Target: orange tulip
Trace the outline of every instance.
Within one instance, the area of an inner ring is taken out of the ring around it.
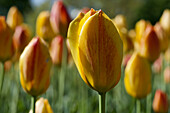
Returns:
[[[14,30],[16,27],[17,26],[23,23],[23,17],[19,10],[18,11],[17,7],[14,6],[10,8],[7,16],[7,22],[10,27]]]
[[[71,21],[71,19],[66,9],[66,8],[61,0],[60,0],[56,2],[55,2],[52,7],[50,19],[51,24],[53,29],[56,34],[59,34],[63,36],[64,37],[66,37],[69,24]]]
[[[164,79],[165,83],[170,83],[170,66],[168,67],[166,67],[164,71]]]
[[[12,39],[12,31],[8,25],[7,24],[5,20],[5,17],[1,16],[0,17],[0,61],[3,62],[4,62],[9,59],[14,55],[14,49]]]
[[[53,113],[52,109],[47,99],[45,99],[41,97],[41,98],[36,101],[36,108],[35,113]],[[31,109],[29,113],[33,113]]]
[[[52,63],[51,58],[49,53],[48,48],[43,40],[38,37],[36,37],[31,40],[31,41],[26,47],[20,57],[19,63],[20,71],[20,78],[21,84],[23,88],[26,92],[34,97],[44,93],[47,89],[49,87],[50,79],[50,70]]]
[[[127,64],[126,68],[125,69],[125,76],[124,80],[125,88],[128,94],[136,98],[143,98],[145,97],[150,93],[151,89],[151,66],[149,62],[144,58],[139,55],[138,53],[134,52]]]
[[[154,97],[153,104],[153,110],[157,113],[168,113],[168,98],[166,94],[160,90],[157,90]]]
[[[53,64],[57,65],[61,65],[62,61],[63,45],[64,38],[62,36],[58,36],[54,38],[51,43],[50,49],[50,53],[53,63]]]
[[[153,62],[159,57],[160,53],[160,43],[158,38],[154,29],[155,28],[150,25],[148,25],[143,35],[143,38],[141,39],[140,52],[141,56],[142,56],[149,60],[149,61]]]

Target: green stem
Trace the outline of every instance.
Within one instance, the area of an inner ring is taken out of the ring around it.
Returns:
[[[36,101],[36,97],[34,96],[32,96],[32,107],[33,113],[35,113],[36,107],[35,105]]]
[[[105,93],[99,93],[99,113],[105,113]]]
[[[136,102],[136,113],[141,113],[141,104],[139,99],[137,99]]]
[[[2,63],[2,73],[1,77],[0,81],[1,79],[0,84],[0,95],[2,90],[4,78],[4,63]]]

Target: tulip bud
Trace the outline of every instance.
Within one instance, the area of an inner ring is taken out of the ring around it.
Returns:
[[[10,27],[14,30],[16,27],[17,26],[23,23],[23,17],[19,10],[18,11],[17,7],[14,6],[10,8],[7,16],[7,22]]]
[[[15,31],[13,36],[14,46],[17,52],[18,51],[20,54],[22,52],[25,47],[29,42],[31,39],[31,32],[27,25],[26,24],[22,24],[22,25],[16,27]]]
[[[52,39],[53,39],[55,35],[51,26],[50,21],[50,13],[48,11],[44,11],[40,13],[37,19],[36,24],[36,31],[37,35],[44,39],[46,41],[50,43]]]
[[[123,54],[123,46],[118,32],[112,21],[103,11],[99,10],[100,11],[94,11],[96,10],[92,9],[87,13],[85,15],[81,13],[71,22],[68,31],[68,37],[72,55],[79,72],[81,76],[85,83],[95,90],[101,93],[102,93],[106,92],[112,88],[119,82],[121,66]]]
[[[34,37],[26,47],[20,57],[19,63],[20,71],[20,78],[21,84],[24,90],[29,94],[33,96],[37,96],[44,93],[47,89],[49,85],[50,81],[50,70],[52,63],[51,58],[49,53],[48,48],[43,40],[38,37]]]
[[[66,37],[69,24],[71,21],[71,19],[66,9],[66,8],[61,0],[60,0],[56,2],[55,2],[52,7],[50,19],[51,24],[53,29],[56,34],[59,34],[63,36],[64,37]]]
[[[63,51],[62,53],[63,49],[63,41],[64,41],[63,37],[59,35],[59,36],[56,37],[52,40],[50,48],[50,53],[53,63],[53,64],[58,65],[60,66],[62,62],[62,55]]]
[[[164,71],[164,79],[165,83],[170,83],[170,67],[166,67]]]
[[[165,9],[160,19],[160,23],[163,28],[166,32],[168,38],[169,37],[170,39],[170,9]]]
[[[7,24],[5,20],[5,17],[1,16],[0,17],[0,61],[3,62],[4,62],[12,57],[14,53],[14,49],[12,39],[12,31],[8,25]]]
[[[146,31],[144,33],[142,40],[141,39],[140,52],[141,56],[145,57],[146,58],[150,61],[153,62],[159,57],[160,53],[160,45],[159,40],[157,36],[153,27],[149,25],[148,27],[147,25]]]
[[[36,107],[35,113],[53,113],[52,109],[47,99],[45,99],[41,97],[41,98],[36,101],[36,106],[35,109]],[[31,109],[29,113],[33,113]]]
[[[154,112],[159,113],[168,113],[168,98],[166,94],[167,93],[162,92],[161,90],[157,90],[154,97],[153,104],[153,108]]]
[[[162,52],[163,50],[163,52],[168,48],[169,40],[164,30],[160,24],[161,23],[156,23],[156,26],[155,24],[154,29],[157,35],[160,42],[160,48]]]
[[[147,94],[149,94],[151,90],[151,68],[150,64],[146,59],[142,57],[137,53],[135,51],[132,56],[128,62],[126,67],[125,70],[125,76],[124,80],[125,88],[128,94],[136,98],[143,98],[147,96]]]

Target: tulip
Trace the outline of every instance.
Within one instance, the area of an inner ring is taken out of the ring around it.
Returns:
[[[21,53],[24,49],[27,44],[28,44],[31,39],[31,32],[29,28],[26,24],[22,24],[22,25],[17,26],[13,35],[14,46],[16,50],[17,51]]]
[[[8,25],[7,24],[5,20],[5,17],[1,16],[0,17],[0,61],[3,62],[4,62],[12,57],[14,53],[14,49],[12,39],[12,31]]]
[[[165,83],[170,83],[170,67],[166,67],[164,71],[164,79]]]
[[[71,19],[66,9],[66,8],[61,0],[60,0],[56,2],[55,2],[52,7],[50,19],[51,24],[53,29],[56,34],[59,34],[63,36],[64,37],[66,37],[69,24],[71,21]]]
[[[81,76],[81,77],[87,85],[88,85],[93,89],[99,92],[101,98],[100,98],[102,105],[100,104],[103,107],[104,105],[104,100],[105,96],[104,96],[107,91],[116,86],[116,85],[119,81],[120,77],[121,65],[122,61],[123,53],[122,41],[121,40],[118,32],[112,21],[103,11],[99,10],[100,11],[96,11],[92,8],[89,12],[84,15],[83,13],[79,13],[79,15],[70,23],[68,31],[68,38],[71,50],[72,55],[75,63]],[[102,113],[104,113],[104,109],[102,108]]]
[[[18,11],[17,7],[14,6],[10,8],[7,16],[7,22],[10,27],[14,30],[16,27],[17,26],[23,23],[23,17],[19,10]]]
[[[19,63],[20,71],[20,78],[21,84],[24,90],[29,94],[33,96],[37,96],[44,93],[47,89],[49,85],[50,81],[50,68],[52,64],[52,63],[48,49],[48,48],[43,40],[38,37],[36,37],[31,40],[31,41],[26,47],[20,57]]]
[[[41,97],[41,98],[36,101],[36,109],[35,113],[53,113],[52,109],[47,99],[45,99]],[[29,113],[33,113],[31,109]]]
[[[59,36],[56,37],[52,40],[50,48],[50,53],[53,63],[53,64],[58,65],[60,66],[62,62],[62,56],[63,48],[63,44],[64,38],[63,37],[59,35]]]
[[[127,28],[126,20],[125,16],[120,14],[121,15],[117,15],[114,19],[112,19],[114,23],[118,29],[125,28]]]
[[[134,52],[127,64],[126,68],[125,69],[125,76],[124,80],[125,88],[128,94],[134,97],[139,99],[142,98],[146,97],[150,92],[151,90],[151,68],[150,64],[145,58],[141,57],[138,53]]]
[[[149,27],[148,25],[143,35],[143,38],[141,39],[140,52],[141,56],[145,57],[147,59],[152,62],[153,62],[159,57],[160,53],[160,43],[155,31],[153,27],[149,25]]]
[[[55,33],[53,31],[50,21],[50,13],[48,11],[45,11],[41,12],[37,18],[36,25],[36,31],[37,35],[44,39],[46,41],[50,43],[53,38],[55,37]]]
[[[166,94],[167,93],[162,92],[161,90],[157,90],[154,97],[153,104],[153,108],[154,112],[159,113],[168,113],[168,98]]]
[[[159,24],[161,23],[156,23],[154,27],[154,29],[157,35],[160,42],[160,47],[161,51],[165,52],[164,51],[168,48],[169,41],[168,37],[165,32],[161,25]]]
[[[167,37],[169,37],[170,40],[170,9],[165,9],[160,19],[160,23],[164,30],[166,31]]]

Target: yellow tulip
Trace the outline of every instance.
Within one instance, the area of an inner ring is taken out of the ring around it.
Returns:
[[[147,59],[152,62],[153,62],[159,57],[160,53],[160,43],[157,35],[156,34],[156,33],[153,26],[147,26],[146,30],[145,31],[142,40],[141,38],[140,52],[141,56],[145,57]]]
[[[45,99],[41,97],[41,98],[36,101],[36,108],[35,113],[53,113],[52,109],[47,99]],[[33,113],[31,109],[29,113]]]
[[[68,31],[68,38],[71,50],[72,55],[75,63],[81,76],[85,83],[95,90],[101,93],[107,92],[109,90],[115,86],[119,81],[120,77],[121,63],[122,63],[123,51],[122,42],[118,33],[112,21],[103,11],[99,10],[100,11],[96,11],[92,8],[89,12],[84,15],[83,13],[79,13],[79,15],[70,23]]]
[[[16,27],[17,26],[23,23],[23,17],[19,10],[18,11],[17,7],[14,6],[10,8],[7,16],[7,22],[10,27],[14,30]]]
[[[47,89],[49,85],[50,81],[50,70],[52,63],[51,58],[49,53],[48,48],[43,40],[43,39],[36,37],[31,40],[31,41],[26,47],[20,57],[19,63],[20,71],[20,78],[21,84],[24,90],[29,94],[35,97],[45,92]]]
[[[159,24],[161,23],[156,23],[154,27],[154,29],[157,35],[160,42],[160,47],[161,51],[163,51],[164,52],[168,47],[169,42],[170,43],[169,41],[170,41],[170,39],[168,39],[168,37],[165,32],[161,25]]]
[[[160,23],[164,30],[166,31],[167,37],[169,37],[170,40],[170,9],[165,9],[160,19]]]
[[[153,109],[155,113],[168,113],[168,105],[169,107],[168,102],[168,98],[166,94],[167,93],[162,92],[161,90],[157,90],[154,97],[153,104]]]
[[[3,62],[4,62],[9,59],[14,55],[14,49],[12,39],[12,31],[8,25],[7,24],[5,20],[5,17],[1,16],[0,17],[0,61]]]
[[[149,94],[151,90],[151,68],[150,64],[145,58],[141,57],[138,53],[134,52],[132,56],[128,62],[126,67],[125,70],[125,76],[124,80],[125,88],[128,94],[136,98],[143,98],[147,96],[147,94]]]
[[[55,35],[53,31],[52,27],[50,23],[50,13],[48,11],[44,11],[40,13],[37,19],[36,24],[36,32],[38,36],[39,36],[48,42],[49,42],[53,39]]]

